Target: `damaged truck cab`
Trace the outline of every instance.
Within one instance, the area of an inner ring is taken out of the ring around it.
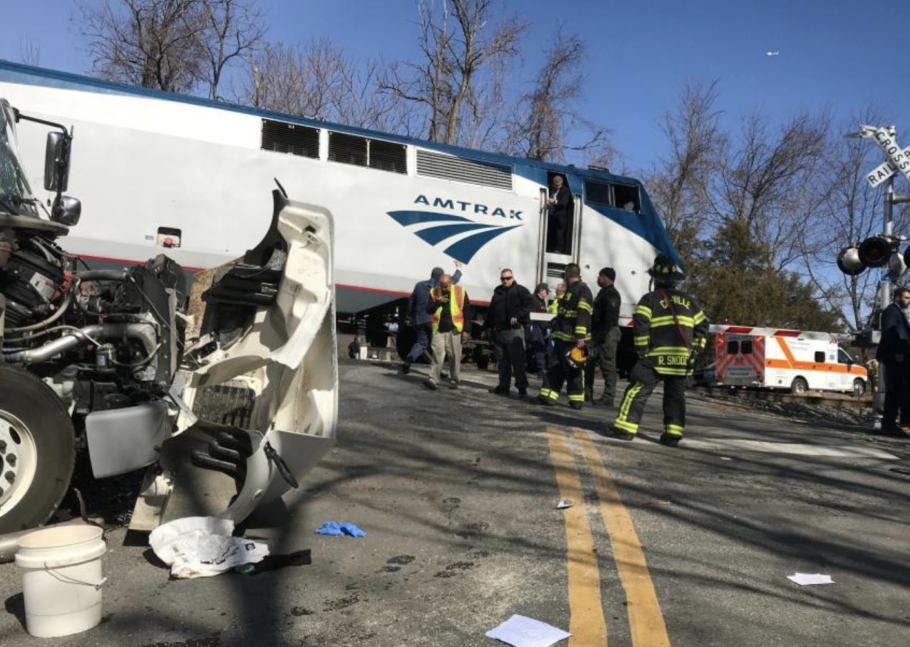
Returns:
[[[191,431],[209,439],[207,450],[192,458],[194,466],[231,473],[238,490],[223,515],[237,521],[296,485],[325,452],[334,438],[337,415],[337,368],[335,350],[332,217],[326,210],[292,202],[276,190],[272,222],[262,242],[234,263],[195,275],[191,286],[183,269],[162,254],[139,266],[95,268],[67,254],[58,242],[79,222],[81,204],[63,194],[67,187],[72,137],[64,126],[21,114],[0,99],[0,471],[0,534],[47,523],[68,491],[76,460],[88,459],[96,479],[153,466],[176,437]],[[44,190],[56,194],[47,206],[32,193],[17,151],[16,125],[25,120],[54,129],[47,138]],[[246,417],[225,421],[207,396],[226,385],[238,385],[250,395]]]

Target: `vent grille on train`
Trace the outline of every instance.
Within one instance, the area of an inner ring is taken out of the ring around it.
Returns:
[[[319,129],[271,120],[262,119],[261,149],[276,152],[317,159],[319,155]]]
[[[418,175],[474,184],[488,187],[512,190],[512,171],[510,166],[502,165],[459,157],[418,149],[417,154],[417,171]]]

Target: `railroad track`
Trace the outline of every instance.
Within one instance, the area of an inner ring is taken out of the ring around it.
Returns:
[[[792,404],[800,404],[812,406],[826,406],[841,409],[856,411],[868,409],[872,406],[872,399],[870,395],[857,398],[850,395],[818,392],[810,392],[803,394],[793,394],[779,391],[739,388],[724,386],[696,386],[692,389],[711,397],[735,398],[761,400],[772,402]]]

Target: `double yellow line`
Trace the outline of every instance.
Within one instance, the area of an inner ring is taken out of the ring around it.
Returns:
[[[570,612],[570,647],[604,647],[608,644],[607,627],[601,592],[600,570],[594,550],[594,538],[588,518],[576,456],[572,448],[569,434],[556,427],[548,427],[549,449],[561,498],[570,499],[578,504],[564,511],[568,558],[568,596]],[[625,592],[632,642],[637,647],[670,647],[670,641],[641,545],[631,519],[588,432],[575,428],[574,438],[592,478],[599,501],[599,510],[609,538],[619,577]]]

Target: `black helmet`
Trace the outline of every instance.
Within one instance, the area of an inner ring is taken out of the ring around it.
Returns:
[[[664,254],[659,254],[655,259],[652,267],[648,270],[648,274],[655,279],[656,282],[673,283],[679,283],[685,279],[685,275],[674,261]]]

